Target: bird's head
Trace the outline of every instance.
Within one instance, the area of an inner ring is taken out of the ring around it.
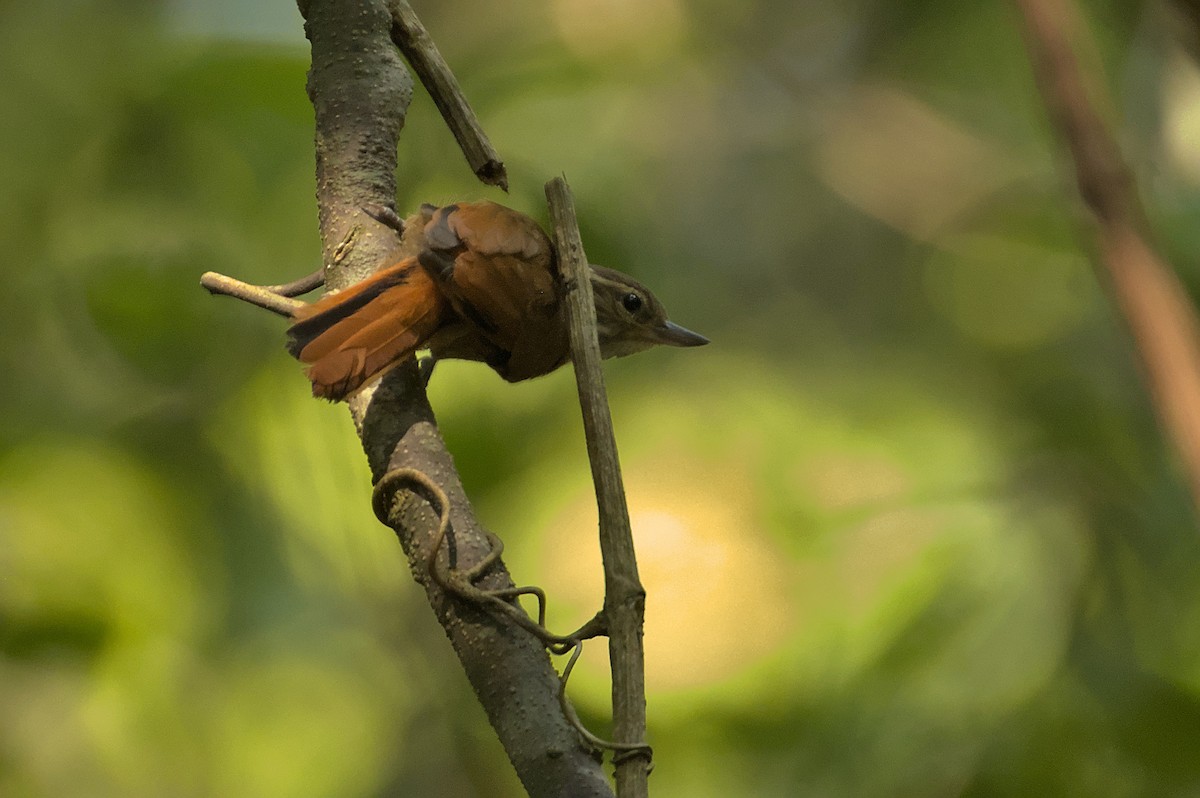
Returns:
[[[662,304],[645,286],[623,273],[610,269],[592,265],[591,276],[596,312],[601,355],[605,358],[626,356],[658,345],[685,347],[700,346],[710,342],[707,338],[670,321]]]

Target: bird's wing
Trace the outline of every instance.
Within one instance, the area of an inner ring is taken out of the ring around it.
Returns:
[[[558,312],[559,302],[553,267],[553,249],[543,230],[528,216],[489,201],[446,206],[435,210],[425,228],[426,251],[422,253],[421,262],[434,277],[456,312],[502,349],[511,352],[530,324],[540,324]]]

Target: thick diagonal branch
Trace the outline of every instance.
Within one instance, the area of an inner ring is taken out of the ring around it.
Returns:
[[[334,289],[348,286],[399,255],[396,233],[363,213],[362,207],[394,203],[397,142],[413,87],[391,40],[392,17],[384,0],[300,0],[313,53],[308,89],[316,114],[317,189],[327,282]],[[402,488],[391,504],[389,519],[475,691],[527,791],[534,796],[612,796],[600,766],[558,708],[558,679],[540,642],[512,622],[449,596],[429,575],[427,565],[439,517],[428,496]],[[469,504],[438,429],[414,366],[395,368],[376,389],[353,399],[351,408],[375,479],[396,468],[411,468],[428,476],[449,497],[454,567],[467,568],[485,557],[491,547]],[[513,584],[501,564],[488,572],[482,586],[496,588]]]

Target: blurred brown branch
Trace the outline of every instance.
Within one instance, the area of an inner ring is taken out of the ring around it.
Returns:
[[[1181,456],[1196,506],[1200,508],[1200,329],[1195,310],[1173,270],[1156,252],[1148,240],[1146,221],[1137,200],[1132,178],[1113,137],[1095,109],[1099,86],[1086,84],[1071,43],[1087,41],[1088,29],[1069,0],[1014,0],[1020,14],[1034,72],[1049,113],[1073,157],[1080,194],[1096,220],[1095,233],[1101,260],[1110,279],[1106,283],[1130,328],[1148,387],[1165,431]]]
[[[394,231],[372,220],[362,209],[372,205],[392,206],[395,195],[396,147],[413,86],[393,44],[393,6],[383,0],[302,0],[300,6],[313,55],[307,88],[316,113],[316,145],[319,216],[329,288],[341,289],[363,278],[379,264],[394,261],[400,247]],[[396,491],[388,516],[410,561],[415,579],[421,583],[526,790],[533,796],[611,796],[611,790],[599,765],[559,708],[559,681],[539,640],[508,618],[447,594],[428,569],[440,514],[411,484]],[[454,557],[443,554],[447,566],[466,570],[487,559],[493,545],[474,515],[439,432],[414,363],[392,370],[380,383],[349,402],[375,479],[401,468],[424,474],[439,487],[448,502]],[[510,589],[514,583],[498,561],[479,580],[481,589]]]

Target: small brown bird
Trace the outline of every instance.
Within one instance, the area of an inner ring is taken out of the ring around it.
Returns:
[[[328,295],[296,312],[288,334],[287,350],[306,365],[314,396],[340,401],[425,347],[436,357],[483,361],[511,383],[547,374],[569,360],[569,340],[561,289],[554,266],[554,250],[544,231],[529,216],[489,201],[435,207],[427,205],[402,225],[411,232],[419,231],[419,255],[405,259],[340,292]],[[663,306],[647,288],[623,273],[592,265],[591,272],[602,357],[624,356],[657,345],[700,346],[709,340],[668,320]]]

